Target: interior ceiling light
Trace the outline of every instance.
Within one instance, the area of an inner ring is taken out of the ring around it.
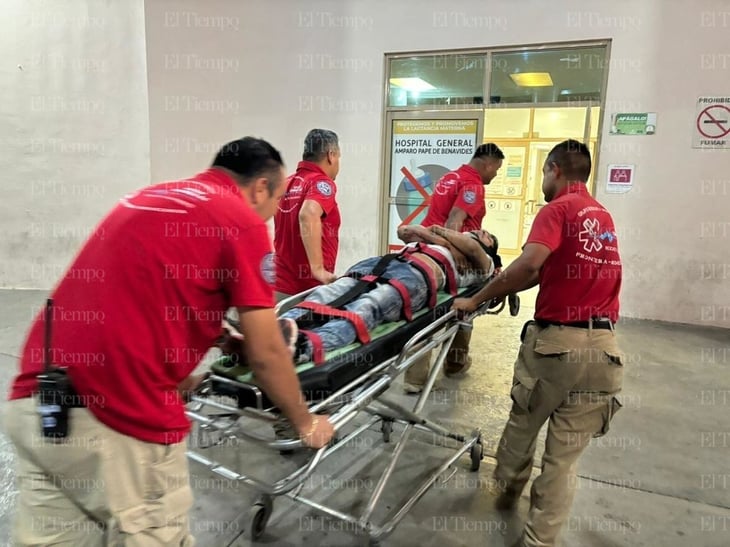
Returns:
[[[391,85],[405,89],[405,90],[417,92],[436,89],[434,86],[420,78],[391,78],[389,81]]]
[[[545,87],[554,85],[550,75],[548,72],[527,72],[523,73],[518,73],[510,74],[510,77],[518,87]]]

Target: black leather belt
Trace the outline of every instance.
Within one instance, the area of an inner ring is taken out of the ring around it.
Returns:
[[[614,330],[614,323],[606,318],[597,318],[590,321],[572,322],[561,322],[535,319],[535,321],[542,329],[552,325],[573,327],[586,329],[591,328],[597,329]]]

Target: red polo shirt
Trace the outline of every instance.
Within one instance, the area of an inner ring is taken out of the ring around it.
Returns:
[[[449,215],[453,207],[457,207],[465,211],[467,215],[461,230],[463,232],[480,229],[486,213],[483,182],[478,172],[472,167],[466,164],[453,171],[448,173],[441,178],[436,185],[432,195],[427,215],[422,224],[425,228],[432,225],[445,226]]]
[[[295,294],[321,284],[312,277],[309,261],[303,244],[299,221],[299,213],[305,200],[314,200],[322,207],[323,215],[321,219],[322,229],[321,237],[323,264],[327,271],[334,272],[338,252],[339,234],[341,219],[336,199],[337,188],[333,180],[329,178],[319,166],[306,160],[298,163],[296,172],[288,177],[286,193],[280,200],[274,221],[275,227],[275,236],[276,290],[285,294]]]
[[[52,353],[53,364],[67,367],[72,383],[96,418],[114,430],[144,441],[167,444],[182,441],[190,428],[176,386],[191,373],[220,333],[222,315],[229,306],[273,307],[273,257],[266,225],[248,204],[231,178],[218,169],[211,169],[190,179],[154,185],[125,196],[97,227],[51,294],[54,301]],[[30,396],[37,388],[36,376],[43,365],[44,306],[40,306],[23,347],[19,375],[13,380],[10,400]]]
[[[607,317],[617,322],[619,314],[619,293],[621,285],[622,268],[615,228],[612,218],[608,211],[588,193],[585,184],[579,183],[570,185],[557,194],[551,202],[541,208],[534,221],[526,243],[540,243],[552,250],[539,274],[539,291],[536,303],[535,318],[548,321],[565,322],[586,321],[592,317]]]

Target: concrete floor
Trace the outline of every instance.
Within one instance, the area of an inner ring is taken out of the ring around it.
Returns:
[[[727,547],[730,543],[730,331],[623,319],[618,329],[628,361],[622,411],[615,417],[610,435],[594,440],[580,462],[576,498],[561,540],[564,547],[685,546]],[[518,318],[507,314],[478,318],[472,345],[474,365],[465,379],[443,379],[443,390],[433,393],[426,408],[430,418],[466,434],[476,427],[482,428],[486,456],[478,473],[469,472],[469,457],[458,460],[454,477],[445,484],[436,484],[413,508],[383,544],[397,546],[509,546],[518,533],[529,503],[524,495],[516,514],[505,521],[492,507],[493,499],[487,490],[494,462],[492,457],[509,409],[508,392],[521,324],[532,315],[529,295]],[[320,468],[320,473],[307,481],[303,494],[343,511],[358,512],[371,494],[393,444],[383,444],[377,430],[354,441]],[[247,513],[256,496],[250,490],[190,464],[196,499],[191,526],[200,546],[244,546],[249,525]],[[287,499],[278,498],[261,544],[275,546],[313,545],[330,546],[357,545],[359,540],[343,523],[324,518]],[[2,389],[15,372],[18,349],[33,312],[41,305],[46,294],[39,291],[0,291],[0,360]],[[376,521],[397,505],[418,479],[430,471],[451,451],[423,443],[420,437],[405,450],[403,470],[396,475],[374,516]],[[0,545],[8,545],[14,498],[11,444],[0,435]],[[223,457],[243,460],[245,470],[280,476],[294,469],[298,456],[274,459],[249,448],[227,449]],[[390,389],[395,399],[411,403],[415,399],[401,394],[398,383]]]

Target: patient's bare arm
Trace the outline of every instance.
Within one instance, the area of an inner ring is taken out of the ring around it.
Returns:
[[[398,238],[407,243],[420,242],[445,246],[448,244],[447,240],[439,235],[424,227],[419,225],[403,225],[398,228]]]
[[[467,256],[474,268],[484,273],[485,275],[492,271],[493,267],[493,260],[475,240],[468,238],[471,240],[466,243],[467,247],[463,251]]]
[[[428,226],[428,230],[434,234],[447,240],[453,243],[458,243],[462,241],[467,241],[472,239],[468,233],[464,233],[440,226],[436,225]]]

